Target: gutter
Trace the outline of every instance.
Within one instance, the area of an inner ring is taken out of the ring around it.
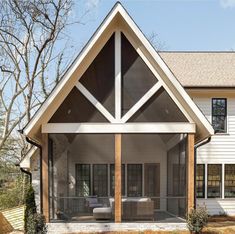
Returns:
[[[21,170],[21,172],[29,176],[30,182],[31,185],[32,181],[32,173],[31,172],[26,170],[23,168],[22,167],[21,169],[20,164],[19,165],[18,163],[14,165],[20,167],[20,170]]]
[[[194,146],[194,210],[196,207],[196,175],[197,159],[197,149],[202,146],[207,144],[211,141],[211,137],[208,138],[200,143]]]

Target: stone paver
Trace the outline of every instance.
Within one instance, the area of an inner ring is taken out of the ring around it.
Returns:
[[[183,231],[187,230],[187,226],[186,223],[121,223],[117,224],[113,223],[52,223],[48,224],[48,233],[51,234],[73,233],[90,233],[95,232],[124,231],[143,231],[147,230],[158,231],[172,231],[177,230],[177,231],[181,230]]]

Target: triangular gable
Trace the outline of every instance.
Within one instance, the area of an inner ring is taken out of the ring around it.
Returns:
[[[24,134],[39,141],[40,139],[40,135],[41,125],[47,123],[52,116],[75,85],[77,85],[77,80],[80,78],[111,36],[116,30],[120,30],[130,42],[147,65],[153,74],[157,77],[161,84],[187,118],[192,123],[196,123],[197,127],[196,141],[199,141],[213,134],[213,129],[211,125],[180,84],[174,75],[167,66],[137,26],[120,3],[117,3],[100,26],[83,50],[70,67],[56,87],[31,120],[24,129]]]

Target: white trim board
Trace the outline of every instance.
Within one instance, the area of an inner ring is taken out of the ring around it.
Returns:
[[[107,109],[92,95],[79,81],[76,86],[79,91],[91,102],[104,117],[112,123],[116,122],[115,121],[114,117],[111,115],[109,111],[107,111]]]
[[[147,91],[135,105],[122,117],[121,122],[124,123],[128,121],[144,104],[157,92],[159,91],[159,89],[163,86],[159,83],[161,82],[156,83],[149,91]]]
[[[196,129],[195,124],[191,123],[170,123],[166,122],[164,123],[128,123],[122,124],[100,123],[51,123],[42,125],[42,133],[173,133],[195,133]]]

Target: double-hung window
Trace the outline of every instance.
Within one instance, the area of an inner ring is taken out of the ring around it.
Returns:
[[[106,197],[108,194],[108,169],[107,164],[94,164],[93,167],[93,195],[99,196],[102,197]]]
[[[142,164],[128,164],[127,167],[127,196],[132,197],[138,197],[142,196]]]
[[[77,164],[75,165],[76,183],[76,195],[79,196],[83,197],[85,196],[89,196],[91,192],[90,189],[90,165],[88,164]]]
[[[207,171],[207,197],[210,198],[221,198],[222,192],[222,165],[220,164],[208,164]]]
[[[225,198],[230,198],[235,197],[235,164],[226,164],[225,167],[225,176],[224,187],[225,189],[224,194]]]
[[[205,165],[203,164],[197,164],[196,177],[196,194],[197,198],[204,198],[205,196]]]
[[[227,131],[227,102],[226,98],[213,98],[212,101],[212,124],[214,128],[216,134],[217,133],[226,133]]]

